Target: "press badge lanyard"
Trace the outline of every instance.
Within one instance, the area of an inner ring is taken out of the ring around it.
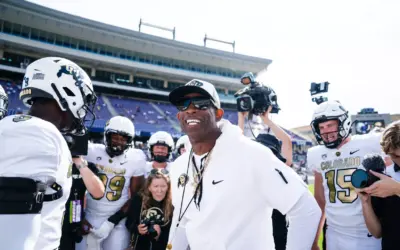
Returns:
[[[180,209],[178,217],[178,221],[175,227],[175,230],[173,236],[172,236],[170,241],[167,245],[168,250],[172,249],[172,244],[170,243],[174,240],[176,231],[179,226],[180,223],[188,209],[191,204],[195,198],[197,194],[199,186],[202,181],[206,167],[207,167],[211,158],[210,155],[211,157],[212,149],[206,156],[201,159],[200,164],[200,170],[199,170],[198,170],[196,165],[195,168],[196,166],[197,175],[199,175],[198,180],[198,182],[193,195],[188,204],[182,214],[183,202],[185,194],[186,186],[187,183],[184,185],[183,190],[181,201]],[[187,178],[189,178],[188,174],[189,172],[189,168],[191,160],[194,162],[193,149],[191,149],[187,166],[186,177]],[[203,164],[204,159],[206,160],[204,166],[203,166],[202,162]]]

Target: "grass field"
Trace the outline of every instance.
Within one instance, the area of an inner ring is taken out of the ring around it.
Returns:
[[[322,232],[319,239],[319,244],[318,244],[321,250],[322,250],[322,243],[323,237]],[[310,192],[314,194],[314,184],[310,184],[308,185],[309,187]]]

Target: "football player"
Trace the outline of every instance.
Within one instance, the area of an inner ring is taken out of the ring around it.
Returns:
[[[181,136],[176,143],[176,147],[175,145],[176,151],[176,156],[178,157],[187,151],[189,151],[191,147],[191,145],[189,139],[187,135],[183,135],[185,136]]]
[[[169,161],[171,153],[174,149],[174,142],[172,136],[168,133],[164,131],[158,131],[151,136],[148,142],[149,148],[149,152],[151,156],[151,161],[146,163],[145,177],[147,177],[152,169],[165,169],[169,171]]]
[[[1,85],[0,86],[0,120],[4,118],[7,114],[8,104],[8,96]]]
[[[115,116],[108,121],[105,128],[104,137],[104,144],[90,144],[86,160],[95,163],[99,171],[99,176],[106,188],[104,196],[99,199],[95,199],[91,195],[87,195],[87,204],[85,212],[85,219],[83,223],[83,230],[85,234],[89,233],[82,242],[77,245],[77,249],[99,249],[101,244],[102,250],[124,250],[128,247],[130,235],[125,226],[126,214],[128,207],[129,196],[137,192],[140,188],[144,180],[143,173],[146,162],[145,154],[140,150],[132,147],[135,133],[134,125],[130,119],[120,116]]]
[[[313,115],[313,119],[311,125],[312,130],[317,140],[320,145],[314,147],[308,150],[307,160],[310,168],[315,172],[315,197],[323,212],[325,212],[327,225],[326,238],[326,245],[328,250],[374,250],[381,249],[380,240],[375,239],[368,231],[363,218],[361,203],[355,189],[351,183],[351,176],[354,171],[361,166],[362,161],[365,155],[371,153],[382,153],[379,142],[381,134],[376,133],[372,133],[365,135],[359,135],[351,136],[351,127],[352,123],[347,110],[337,101],[327,101],[318,106]],[[312,249],[318,249],[317,243],[318,235]],[[324,221],[324,213],[321,219],[321,228]]]
[[[72,165],[71,153],[60,131],[82,136],[86,131],[84,123],[90,115],[90,122],[94,121],[93,109],[96,102],[96,96],[93,91],[93,87],[89,77],[80,67],[71,61],[56,57],[48,57],[37,60],[28,66],[23,80],[20,98],[23,103],[30,107],[28,115],[15,115],[4,118],[0,123],[0,232],[1,249],[40,250],[52,250],[58,248],[61,236],[61,225],[66,202],[69,196],[72,183],[71,173]]]

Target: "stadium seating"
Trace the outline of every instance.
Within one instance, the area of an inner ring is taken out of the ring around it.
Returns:
[[[177,109],[168,103],[144,100],[140,100],[115,96],[100,94],[98,94],[98,101],[95,108],[95,112],[97,119],[93,126],[95,129],[102,129],[109,118],[115,115],[120,115],[128,117],[133,121],[138,132],[146,132],[150,133],[162,130],[166,131],[172,134],[179,134],[179,125],[176,120]],[[26,113],[28,108],[19,100],[19,93],[22,85],[10,81],[0,80],[0,85],[2,85],[9,96],[10,103],[8,115],[19,113]],[[232,123],[237,124],[237,114],[233,111],[225,111],[224,117],[232,122]],[[106,98],[113,107],[108,107],[105,101]]]
[[[97,119],[92,128],[99,130],[103,129],[106,121],[111,117],[115,115],[120,115],[128,117],[134,122],[136,129],[138,133],[143,132],[152,133],[161,130],[167,131],[172,134],[179,134],[180,129],[176,119],[177,109],[168,103],[144,100],[140,100],[102,94],[98,94],[98,101],[95,108],[95,112]],[[25,113],[28,109],[19,99],[19,93],[22,86],[6,80],[0,80],[0,83],[8,94],[10,102],[8,114]],[[224,118],[235,124],[238,122],[237,111],[225,110]],[[286,129],[285,130],[295,141],[302,141],[305,140],[296,134]],[[104,99],[108,99],[109,103],[111,103],[112,107],[108,107]]]

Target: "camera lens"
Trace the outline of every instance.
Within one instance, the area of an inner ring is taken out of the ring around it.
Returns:
[[[354,171],[351,177],[351,181],[352,185],[356,188],[363,188],[367,186],[368,180],[368,174],[365,170],[359,169],[358,169]]]

